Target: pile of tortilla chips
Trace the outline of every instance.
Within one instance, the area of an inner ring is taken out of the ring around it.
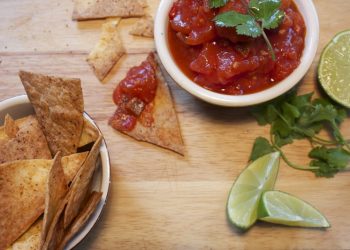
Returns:
[[[80,79],[68,79],[53,77],[21,71],[19,75],[29,98],[35,110],[35,114],[15,120],[8,114],[5,118],[5,123],[0,129],[0,250],[5,249],[62,249],[86,222],[102,198],[102,193],[93,191],[91,185],[97,163],[102,138],[97,129],[83,118],[84,105]]]

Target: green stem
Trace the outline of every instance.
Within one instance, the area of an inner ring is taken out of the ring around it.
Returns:
[[[258,25],[261,30],[262,34],[262,35],[268,47],[268,49],[271,55],[273,61],[276,61],[276,57],[274,51],[274,50],[264,30],[264,28],[263,30],[259,24]]]
[[[301,166],[293,163],[289,161],[285,154],[283,152],[278,146],[274,145],[273,146],[276,150],[280,152],[282,158],[286,163],[288,165],[293,168],[298,170],[307,171],[318,170],[319,168],[320,167],[306,166]]]
[[[336,141],[332,141],[321,138],[315,135],[314,135],[312,139],[315,140],[316,140],[325,144],[332,145],[336,145],[337,143]]]
[[[349,151],[350,149],[350,145],[348,143],[343,137],[340,130],[339,129],[335,121],[334,121],[330,123],[332,124],[331,125],[333,129],[337,134],[339,138],[338,138],[341,144],[345,146]]]

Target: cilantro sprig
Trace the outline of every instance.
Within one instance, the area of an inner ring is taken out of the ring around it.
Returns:
[[[213,0],[209,1],[209,7],[212,8],[217,8],[225,6],[226,4],[229,0]]]
[[[312,100],[312,93],[297,96],[295,90],[286,95],[253,109],[252,114],[257,120],[259,125],[270,125],[270,140],[259,136],[255,141],[250,158],[250,162],[264,155],[275,151],[279,151],[284,161],[290,166],[296,169],[312,171],[318,176],[323,177],[332,177],[338,172],[349,168],[350,162],[350,148],[349,141],[345,140],[340,130],[339,126],[347,116],[346,110],[336,106],[326,99],[319,98]],[[283,146],[290,144],[299,139],[306,139],[310,141],[312,148],[308,155],[311,159],[309,166],[300,166],[290,161],[282,150]],[[321,138],[318,134],[323,129],[329,131],[332,136],[332,139]]]
[[[264,30],[274,29],[278,27],[282,21],[285,15],[284,11],[280,9],[281,4],[281,0],[250,0],[248,5],[244,0],[242,0],[242,3],[246,4],[247,10],[247,14],[242,14],[235,11],[231,11],[225,12],[216,16],[214,20],[217,26],[224,27],[232,27],[236,28],[237,34],[242,35],[249,36],[254,38],[262,36],[267,44],[269,51],[273,60],[276,60],[274,49],[267,36]],[[210,0],[210,8],[215,8],[224,6],[228,1],[226,0]]]

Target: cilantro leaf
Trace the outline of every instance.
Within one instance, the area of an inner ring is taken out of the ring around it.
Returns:
[[[259,37],[262,33],[262,32],[260,28],[257,24],[255,20],[251,19],[253,20],[248,20],[248,21],[242,24],[238,25],[237,26],[236,28],[237,34],[241,35],[250,36],[254,38]]]
[[[309,153],[309,157],[315,159],[311,161],[310,165],[319,167],[319,169],[314,171],[317,176],[324,177],[332,177],[338,172],[348,167],[350,160],[350,153],[347,151],[339,147],[337,148],[327,148],[323,146],[321,147],[316,147]]]
[[[229,0],[210,0],[209,3],[209,7],[212,8],[217,8],[225,6],[228,1]]]
[[[261,21],[262,27],[264,29],[272,29],[277,28],[283,19],[285,15],[283,11],[278,8],[281,6],[281,0],[251,0],[249,3],[249,10],[254,16],[257,20]]]
[[[313,94],[313,92],[306,94],[297,96],[296,94],[291,97],[290,103],[294,106],[296,107],[302,112],[303,110],[311,105],[311,98]]]
[[[324,106],[320,104],[316,104],[313,109],[309,112],[304,112],[302,117],[300,119],[299,124],[303,126],[307,126],[317,122],[327,121],[332,122],[337,118],[338,114],[337,110],[335,109],[333,105],[330,105]]]
[[[266,138],[262,137],[258,137],[255,141],[253,147],[249,160],[249,161],[253,161],[267,154],[274,152],[275,150]]]
[[[276,146],[280,148],[281,147],[286,145],[289,144],[293,143],[293,138],[292,136],[282,137],[278,134],[277,134],[275,135],[274,136],[274,142]]]
[[[285,138],[291,135],[292,130],[287,123],[280,119],[278,119],[273,123],[271,127],[271,131],[272,133],[280,135],[283,138]]]

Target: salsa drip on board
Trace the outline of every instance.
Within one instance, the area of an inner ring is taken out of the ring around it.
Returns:
[[[152,110],[152,102],[156,94],[157,87],[156,70],[157,65],[153,54],[150,54],[145,61],[144,61],[138,66],[132,67],[128,72],[125,78],[118,84],[113,93],[113,97],[114,103],[118,106],[113,116],[109,122],[114,129],[125,131],[132,131],[138,121],[148,128],[153,122],[153,118],[150,111]]]
[[[186,76],[204,88],[219,93],[231,95],[239,95],[255,93],[271,87],[286,78],[298,67],[304,48],[304,43],[306,28],[303,18],[292,0],[282,0],[281,8],[285,13],[285,17],[277,29],[265,31],[274,49],[276,60],[272,59],[265,41],[262,37],[254,38],[237,34],[235,28],[217,27],[212,19],[217,15],[232,10],[244,14],[246,13],[249,0],[231,0],[223,7],[210,10],[208,0],[177,0],[173,5],[169,13],[168,40],[171,53],[176,63]]]

